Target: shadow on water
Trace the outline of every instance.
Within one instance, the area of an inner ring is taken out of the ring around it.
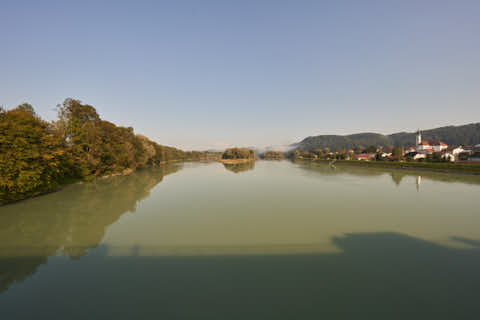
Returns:
[[[53,256],[60,252],[73,259],[78,259],[86,254],[88,249],[96,247],[104,237],[107,227],[116,221],[127,212],[135,212],[138,202],[148,197],[151,189],[161,182],[164,176],[182,169],[182,165],[166,165],[160,167],[138,171],[126,176],[119,176],[106,179],[100,179],[94,182],[69,186],[60,192],[47,195],[6,206],[0,209],[0,292],[7,290],[11,284],[22,281],[26,278],[35,273],[38,266],[47,262],[49,256]]]
[[[104,248],[69,265],[64,272],[47,277],[48,286],[54,290],[56,299],[54,309],[49,303],[51,295],[31,295],[20,301],[15,300],[3,306],[4,313],[15,312],[17,320],[40,314],[46,317],[60,314],[75,318],[108,318],[125,319],[158,316],[173,319],[318,319],[325,316],[335,319],[477,319],[480,311],[479,297],[480,287],[480,251],[477,240],[454,238],[464,243],[473,244],[473,247],[462,249],[446,247],[399,233],[356,233],[332,238],[333,242],[342,252],[304,255],[187,257],[129,256],[107,256],[108,248]],[[33,303],[34,307],[21,309],[23,305]],[[87,276],[79,276],[85,270],[91,270]]]
[[[235,173],[239,173],[247,171],[252,170],[255,168],[255,161],[249,161],[247,162],[235,164],[231,164],[223,163],[224,167],[228,170]]]

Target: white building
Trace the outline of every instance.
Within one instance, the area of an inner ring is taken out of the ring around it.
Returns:
[[[425,159],[426,157],[426,155],[422,153],[418,153],[413,156],[413,160]]]
[[[431,143],[432,149],[433,147],[434,152],[440,152],[448,148],[448,145],[440,141],[435,142]]]
[[[465,151],[462,146],[458,146],[458,147],[451,149],[451,153],[455,156],[456,156],[461,153]]]
[[[440,141],[432,142],[426,141],[422,141],[421,131],[419,130],[417,131],[416,142],[416,151],[418,152],[427,153],[440,152],[448,148],[448,145]]]

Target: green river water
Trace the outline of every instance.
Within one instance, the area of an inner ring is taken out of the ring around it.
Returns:
[[[71,185],[58,192],[0,207],[0,319],[348,319],[478,319],[480,315],[480,176],[476,176],[324,165],[283,161],[258,161],[253,164],[228,166],[218,163],[183,163],[139,171],[127,176],[112,177],[89,183]]]

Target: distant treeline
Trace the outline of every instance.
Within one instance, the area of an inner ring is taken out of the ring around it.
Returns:
[[[185,152],[175,148],[160,145],[141,135],[136,135],[131,127],[121,127],[101,119],[94,107],[69,98],[62,105],[58,105],[58,120],[50,123],[41,119],[30,104],[23,104],[12,110],[0,109],[0,204],[55,190],[64,182],[75,179],[92,179],[96,177],[115,174],[126,174],[138,168],[142,168],[172,161],[199,160],[207,156],[201,152]]]
[[[323,135],[308,137],[298,143],[291,146],[301,151],[311,151],[328,148],[332,151],[341,151],[363,147],[374,146],[378,147],[383,146],[396,146],[405,147],[415,145],[415,133],[400,132],[395,134],[387,135],[372,133],[362,133],[342,136],[340,135]],[[459,126],[448,126],[422,131],[422,139],[432,141],[441,141],[449,145],[475,145],[480,143],[480,123],[475,123]]]
[[[260,158],[266,160],[279,160],[284,159],[285,155],[283,152],[273,151],[267,151],[260,154]]]

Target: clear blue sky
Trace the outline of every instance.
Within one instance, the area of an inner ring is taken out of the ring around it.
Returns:
[[[54,106],[70,96],[96,107],[102,117],[119,125],[129,126],[161,143],[188,149],[198,149],[230,145],[259,146],[291,143],[310,135],[323,134],[342,134],[369,131],[385,133],[480,121],[480,1],[443,0],[313,1],[299,0],[245,1],[182,1],[42,1],[2,0],[0,4],[0,104],[11,108],[22,102],[31,102],[43,119],[55,119]]]

